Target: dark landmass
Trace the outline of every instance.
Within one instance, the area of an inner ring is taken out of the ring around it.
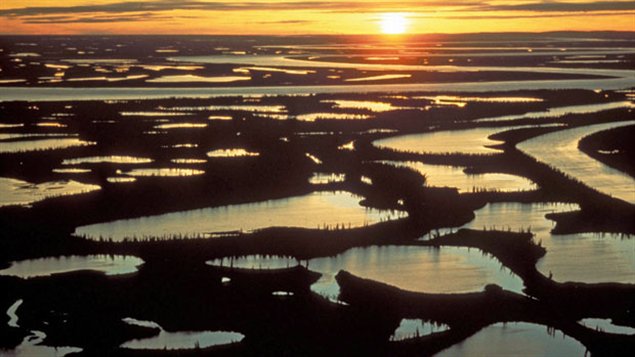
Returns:
[[[635,136],[635,125],[622,128],[609,130],[597,133],[586,137],[581,140],[579,144],[579,148],[588,155],[595,159],[635,177],[635,143],[633,139]]]
[[[475,119],[543,111],[555,107],[629,101],[627,93],[615,91],[546,90],[452,94],[461,97],[532,97],[542,101],[511,103],[468,102],[464,105],[443,104],[429,98],[447,93],[369,94],[362,93],[296,96],[225,97],[200,99],[40,102],[0,102],[0,134],[44,134],[59,138],[74,137],[96,144],[57,150],[0,153],[0,177],[36,183],[70,180],[102,186],[97,192],[45,199],[29,206],[0,206],[0,269],[22,259],[68,255],[107,254],[133,255],[145,261],[136,273],[116,277],[83,270],[30,279],[0,276],[0,308],[2,312],[20,298],[19,328],[7,326],[8,316],[0,321],[0,347],[11,350],[33,329],[46,332],[46,346],[81,346],[83,355],[397,355],[431,355],[464,340],[492,323],[521,321],[537,323],[559,330],[582,343],[592,355],[630,355],[635,337],[590,330],[576,322],[587,317],[606,318],[619,325],[635,326],[635,288],[634,284],[557,282],[537,271],[536,264],[548,251],[533,240],[532,233],[466,230],[420,242],[419,238],[440,228],[461,226],[474,218],[474,211],[491,202],[566,202],[580,204],[580,211],[549,215],[557,224],[553,233],[614,232],[629,240],[635,232],[635,206],[603,194],[516,150],[518,142],[562,128],[633,119],[631,108],[557,117],[480,122]],[[325,37],[118,37],[1,37],[0,79],[27,79],[2,86],[66,86],[70,83],[36,83],[63,70],[45,66],[70,64],[63,59],[81,58],[89,61],[66,68],[62,77],[149,75],[141,79],[109,83],[113,86],[147,86],[146,79],[166,75],[233,75],[234,65],[179,64],[203,67],[189,71],[140,68],[147,65],[175,65],[169,57],[242,51],[249,55],[311,56],[310,45],[325,45]],[[124,241],[94,240],[72,235],[78,226],[201,208],[270,200],[306,194],[317,191],[348,191],[360,196],[363,207],[405,211],[408,217],[350,229],[343,225],[324,229],[272,227],[252,232],[230,232],[219,238],[182,237],[141,237]],[[524,296],[490,285],[470,294],[434,294],[410,292],[341,272],[336,276],[346,305],[333,303],[311,292],[310,287],[320,276],[305,263],[312,258],[333,256],[352,248],[375,245],[426,246],[457,246],[477,249],[502,263],[525,282]],[[492,138],[501,142],[490,155],[403,153],[375,147],[373,141],[397,135],[479,127],[502,127]],[[409,161],[465,167],[465,173],[506,173],[528,178],[539,186],[534,190],[518,192],[480,191],[460,193],[454,188],[431,187],[419,172],[378,162],[383,161]],[[156,336],[159,330],[129,325],[121,320],[127,317],[157,322],[166,331],[237,331],[247,336],[241,343],[203,349],[171,351],[132,351],[118,347],[128,340]],[[599,133],[583,139],[579,148],[591,156],[632,175],[632,126]],[[486,71],[451,73],[422,72],[393,82],[521,80],[588,78],[578,75]],[[340,84],[347,78],[393,73],[389,71],[342,70],[336,79],[327,79],[333,72],[325,68],[306,75],[259,71],[245,85]],[[301,266],[264,272],[205,265],[206,260],[256,254],[293,256],[301,261]],[[593,33],[600,41],[587,41],[588,33],[553,33],[549,51],[563,47],[632,46],[632,33]],[[542,55],[498,58],[494,52],[475,57],[452,57],[455,65],[566,66]],[[388,341],[402,318],[420,318],[450,325],[450,330],[400,342]],[[184,177],[138,177],[136,183],[113,183],[107,180],[133,168],[177,168],[203,170],[203,175]],[[512,52],[534,46],[536,34],[478,34],[460,38],[492,45],[507,40]],[[92,163],[61,165],[68,158],[119,155],[152,158],[147,164]],[[333,100],[384,102],[402,108],[382,113],[362,108],[337,108]],[[327,49],[322,59],[351,61],[342,55],[382,56],[395,50]],[[209,150],[237,147],[260,153],[257,157],[209,158]],[[415,39],[430,47],[442,40],[455,47],[473,46],[455,36],[435,35]],[[318,119],[306,122],[298,118],[310,113],[364,114],[368,119]],[[308,179],[316,172],[345,174],[344,181],[313,185]],[[428,64],[450,64],[442,47],[429,52]],[[617,69],[630,67],[633,55],[627,55],[614,64],[583,66]],[[563,126],[507,130],[509,126],[556,123]],[[64,167],[91,169],[83,174],[57,173],[52,170]],[[96,59],[136,59],[135,64],[97,63]],[[421,63],[425,55],[378,63]],[[201,128],[161,128],[161,124],[197,123]],[[350,36],[341,40],[351,47],[370,37]],[[1,138],[0,144],[19,143],[38,138]],[[174,163],[175,158],[204,159],[202,163]],[[273,291],[290,291],[294,296],[272,296]],[[270,107],[261,112],[235,106]],[[160,112],[149,115],[128,115],[137,112]],[[231,284],[221,283],[222,276],[231,278]],[[37,51],[38,56],[14,56]]]

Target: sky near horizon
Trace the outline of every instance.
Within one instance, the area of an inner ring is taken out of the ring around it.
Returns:
[[[584,31],[606,30],[635,31],[635,1],[535,0],[496,0],[484,1],[462,0],[441,0],[395,1],[385,0],[359,1],[349,0],[329,1],[275,0],[219,1],[197,0],[170,1],[166,0],[99,0],[95,1],[75,0],[58,1],[42,0],[1,0],[0,5],[0,33],[7,34],[274,34],[374,34],[387,33],[385,20],[395,18],[402,22],[395,25],[406,33],[532,32],[565,30]]]

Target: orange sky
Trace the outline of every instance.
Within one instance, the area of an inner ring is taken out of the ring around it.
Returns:
[[[396,12],[407,19],[406,33],[451,33],[507,31],[604,30],[635,31],[635,1],[617,1],[526,0],[522,1],[506,0],[476,1],[469,0],[369,1],[342,0],[325,2],[309,0],[270,1],[254,0],[240,1],[170,0],[106,0],[96,1],[74,0],[58,1],[30,0],[1,0],[0,5],[0,34],[89,34],[98,33],[121,34],[351,34],[380,34],[382,15]]]

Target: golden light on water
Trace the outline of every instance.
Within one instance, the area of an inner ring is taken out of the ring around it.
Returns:
[[[403,14],[395,13],[386,13],[381,16],[380,26],[382,33],[387,34],[402,34],[406,32],[408,22],[406,18]]]

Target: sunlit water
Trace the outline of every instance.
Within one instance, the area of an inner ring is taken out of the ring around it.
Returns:
[[[328,103],[332,104],[334,109],[353,109],[364,110],[374,112],[385,112],[397,110],[410,109],[414,109],[414,108],[394,106],[392,103],[386,102],[373,101],[355,100],[322,100],[321,103]]]
[[[635,121],[626,121],[600,124],[578,127],[554,132],[539,136],[520,143],[516,146],[522,151],[542,162],[561,171],[571,177],[598,191],[635,205],[635,179],[631,176],[608,166],[590,157],[578,149],[579,141],[584,137],[594,133],[609,129],[631,125],[635,125]]]
[[[155,124],[154,129],[168,129],[166,130],[173,129],[199,129],[206,128],[208,124],[204,123],[185,123],[181,122],[183,123],[169,123],[156,125]]]
[[[208,161],[204,159],[188,158],[176,158],[169,160],[173,163],[178,164],[188,164],[186,165],[193,164],[203,164],[207,162]]]
[[[213,150],[207,153],[207,156],[213,158],[222,158],[243,157],[258,157],[260,154],[257,152],[253,152],[240,148],[233,148],[231,149],[219,149]]]
[[[65,346],[55,347],[41,345],[46,338],[46,334],[41,331],[32,330],[23,340],[20,344],[13,349],[4,349],[0,348],[0,355],[10,357],[21,357],[48,356],[61,357],[71,353],[81,352],[82,348]],[[23,299],[18,299],[15,303],[11,305],[7,311],[9,318],[8,326],[12,328],[20,328],[17,312],[18,308],[23,304]]]
[[[37,277],[50,276],[56,274],[87,270],[101,272],[108,276],[117,275],[129,274],[137,271],[139,266],[143,264],[143,260],[133,256],[111,255],[89,255],[85,256],[66,256],[31,259],[13,262],[9,267],[0,271],[0,275],[9,276],[14,276],[26,279]]]
[[[391,80],[400,79],[404,79],[412,77],[412,75],[410,74],[383,74],[385,75],[380,75],[361,77],[346,79],[345,82],[359,82],[374,81]]]
[[[202,175],[206,172],[202,170],[189,169],[181,168],[141,168],[139,169],[134,169],[126,171],[118,170],[117,169],[117,173],[120,174],[135,177],[180,177],[197,176]]]
[[[453,153],[466,154],[492,154],[501,151],[488,146],[501,144],[501,141],[489,139],[490,135],[510,130],[525,128],[530,126],[512,126],[508,127],[487,127],[457,130],[449,130],[401,135],[377,140],[372,143],[379,148],[386,148],[403,152],[411,152],[437,154]]]
[[[8,318],[9,316],[9,320],[7,323],[9,327],[18,328],[19,328],[18,322],[19,318],[17,314],[17,309],[22,305],[23,301],[24,300],[20,299],[13,304],[8,308],[7,313]]]
[[[594,104],[589,104],[570,106],[558,107],[550,108],[544,111],[530,112],[523,114],[511,115],[488,118],[475,119],[474,122],[493,122],[523,119],[534,119],[557,118],[572,114],[587,114],[600,112],[613,109],[628,108],[633,108],[634,106],[632,102],[628,101],[617,101],[619,102],[614,102]]]
[[[125,111],[118,113],[123,117],[168,117],[183,116],[187,116],[192,115],[192,113],[180,112],[158,111]]]
[[[400,324],[390,337],[389,341],[401,341],[424,336],[439,332],[450,330],[448,325],[443,324],[430,321],[426,321],[419,319],[401,319]]]
[[[104,76],[88,77],[82,77],[70,78],[64,80],[70,82],[90,82],[94,81],[105,82],[118,82],[130,80],[134,80],[146,78],[149,76],[142,74],[140,75],[132,75],[121,77],[108,77]]]
[[[211,233],[243,231],[248,232],[267,227],[278,226],[310,228],[341,228],[358,227],[383,221],[408,216],[405,212],[378,210],[363,207],[358,203],[362,198],[347,192],[315,192],[302,196],[258,202],[192,210],[90,225],[79,227],[75,230],[75,235],[86,236],[91,239],[108,238],[119,241],[129,238],[143,239],[149,237],[208,237]]]
[[[217,267],[224,267],[238,269],[269,270],[284,269],[295,267],[300,264],[298,260],[292,257],[271,255],[266,256],[264,255],[248,255],[248,256],[217,258],[206,262],[207,265]]]
[[[124,318],[123,321],[131,325],[156,329],[160,330],[156,336],[128,341],[122,344],[120,348],[140,350],[180,350],[206,348],[213,346],[223,345],[240,342],[245,336],[241,333],[226,331],[188,331],[168,332],[155,322],[139,320],[132,318]]]
[[[150,79],[146,80],[146,82],[151,83],[194,83],[198,82],[211,83],[230,83],[234,82],[247,81],[252,79],[248,76],[217,76],[209,77],[187,74],[185,75],[168,75]]]
[[[299,75],[304,75],[316,73],[317,72],[313,70],[299,69],[291,69],[271,67],[263,67],[253,66],[251,67],[245,67],[235,68],[233,71],[237,73],[261,72],[275,72],[288,74]]]
[[[58,133],[0,133],[0,140],[4,141],[7,140],[21,139],[32,138],[49,138],[72,137],[76,137],[78,134]]]
[[[20,141],[0,142],[0,153],[19,153],[35,151],[55,150],[76,147],[95,145],[96,143],[82,140],[78,138],[61,138],[59,139],[24,140]]]
[[[137,181],[137,178],[133,177],[109,177],[105,180],[110,183],[133,183]]]
[[[492,229],[517,231],[530,229],[535,236],[534,240],[546,248],[547,253],[537,264],[538,270],[546,276],[552,274],[554,280],[593,283],[608,282],[635,283],[635,238],[624,238],[617,235],[588,233],[580,234],[554,235],[549,232],[555,227],[555,222],[545,218],[545,214],[551,213],[572,211],[579,208],[574,204],[542,203],[525,204],[517,203],[490,203],[475,212],[476,219],[461,227],[475,229]],[[440,230],[440,233],[449,233],[450,230]]]
[[[10,178],[4,178],[0,177],[0,207],[5,206],[17,205],[26,206],[45,199],[57,197],[74,195],[91,192],[102,188],[96,185],[85,184],[75,181],[60,181],[48,182],[37,184]]]
[[[92,172],[92,170],[91,169],[73,168],[57,168],[52,170],[52,172],[62,174],[83,174]]]
[[[420,72],[434,72],[438,71],[447,73],[492,71],[497,72],[518,72],[572,74],[589,74],[620,77],[627,77],[632,75],[633,71],[605,69],[549,67],[537,66],[533,67],[523,66],[470,66],[448,65],[392,64],[363,63],[327,61],[321,60],[309,60],[297,57],[277,55],[239,56],[215,55],[207,56],[183,56],[170,58],[170,60],[196,63],[250,65],[320,68],[354,69],[362,71],[397,71]],[[381,79],[401,78],[410,74],[401,74],[372,75]],[[527,55],[526,51],[521,55]]]
[[[179,112],[184,111],[240,111],[256,113],[285,113],[288,111],[284,105],[264,105],[238,104],[236,105],[219,105],[199,106],[181,107],[183,106],[175,107],[159,107],[164,110]]]
[[[499,323],[486,327],[464,341],[440,352],[435,356],[444,357],[471,356],[542,356],[547,357],[578,356],[583,357],[586,351],[586,347],[572,338],[564,336],[557,330],[554,336],[548,332],[547,326],[530,323],[518,322],[520,323]]]
[[[322,94],[355,93],[395,93],[418,92],[487,92],[531,90],[597,89],[610,90],[627,88],[632,86],[632,78],[624,77],[600,79],[559,80],[495,81],[448,83],[371,84],[319,85],[236,87],[191,88],[134,88],[130,87],[102,88],[40,87],[36,88],[0,87],[0,102],[5,101],[25,100],[34,101],[64,101],[154,99],[179,98],[209,98],[248,95],[299,95]]]
[[[463,167],[425,164],[420,162],[407,162],[385,161],[383,162],[398,167],[408,167],[418,172],[426,177],[426,185],[436,187],[456,187],[460,193],[470,192],[491,191],[508,192],[533,190],[537,189],[537,185],[530,180],[523,177],[509,174],[495,173],[473,174],[466,174]]]
[[[542,102],[544,99],[532,97],[520,97],[510,96],[502,97],[498,96],[486,97],[466,96],[444,95],[436,95],[434,96],[415,96],[410,99],[423,99],[432,101],[433,104],[438,105],[453,106],[461,108],[465,107],[469,103],[525,103]]]
[[[589,328],[608,333],[620,334],[631,335],[635,335],[635,328],[627,326],[622,326],[613,324],[610,319],[591,318],[587,318],[580,321],[581,324]]]
[[[508,290],[520,293],[524,285],[521,279],[502,266],[496,259],[485,256],[478,250],[459,247],[444,247],[438,248],[419,246],[370,246],[372,247],[352,248],[334,257],[315,258],[308,261],[308,266],[310,270],[322,273],[322,277],[311,286],[311,290],[332,300],[337,299],[340,290],[334,276],[342,269],[362,278],[371,279],[407,290],[428,293],[460,293],[482,291],[486,284],[497,284]]]
[[[309,113],[297,115],[295,118],[300,121],[313,122],[317,120],[364,120],[372,118],[372,116],[365,114],[336,113],[320,112],[316,113]]]
[[[84,157],[68,159],[64,159],[62,162],[62,165],[68,165],[91,164],[105,163],[128,164],[139,164],[150,163],[154,161],[150,158],[127,156],[120,156],[114,155],[112,156],[102,156]]]
[[[345,174],[337,173],[339,174],[333,173],[321,173],[315,172],[313,176],[309,178],[309,183],[317,185],[322,184],[336,183],[340,182],[344,182],[346,177]]]

